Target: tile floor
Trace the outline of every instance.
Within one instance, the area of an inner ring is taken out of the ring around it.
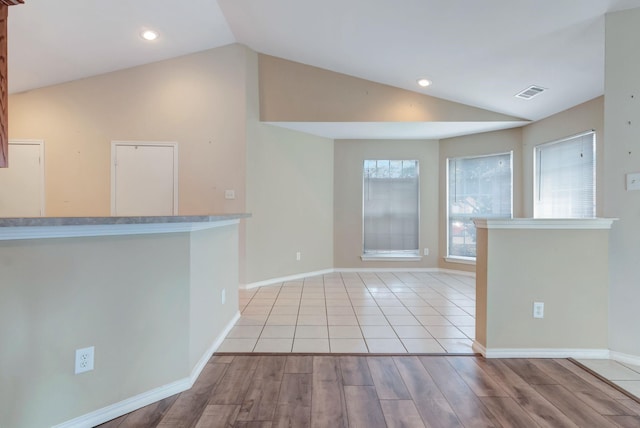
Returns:
[[[636,396],[640,398],[640,366],[614,361],[613,360],[579,359],[577,361],[609,380]]]
[[[445,273],[390,272],[378,273],[336,273],[247,290],[240,290],[241,317],[225,339],[218,352],[382,353],[473,353],[471,347],[475,332],[475,279],[470,276]]]

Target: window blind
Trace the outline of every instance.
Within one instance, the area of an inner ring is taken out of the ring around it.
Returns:
[[[453,257],[476,258],[476,230],[472,218],[510,218],[512,214],[512,153],[477,157],[455,158],[448,159],[448,255]]]
[[[364,164],[363,179],[363,254],[368,255],[386,253],[398,253],[417,254],[419,246],[419,172],[417,160],[366,160]]]
[[[595,217],[595,132],[589,132],[555,142],[537,146],[535,150],[535,181],[536,185],[535,194],[534,217],[541,218],[586,218]]]

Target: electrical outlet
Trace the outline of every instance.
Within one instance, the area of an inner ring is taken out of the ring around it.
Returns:
[[[544,303],[542,302],[534,302],[533,305],[533,317],[536,318],[540,318],[538,319],[544,318]]]
[[[236,198],[235,194],[235,190],[225,190],[225,199],[230,200],[232,200]]]
[[[226,289],[222,289],[221,296],[221,303],[223,306],[226,302]]]
[[[77,349],[75,353],[75,374],[77,374],[93,370],[94,368],[94,347],[86,347],[88,348]]]
[[[424,248],[423,253],[424,256],[428,256],[429,254],[429,248]]]
[[[299,261],[301,260],[301,252],[296,252],[296,260]]]

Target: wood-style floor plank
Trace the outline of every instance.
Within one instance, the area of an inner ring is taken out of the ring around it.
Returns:
[[[449,402],[459,419],[466,428],[481,427],[500,427],[494,421],[492,415],[449,363],[443,358],[435,357],[420,357],[421,362],[435,382],[438,387]]]
[[[405,384],[423,420],[428,427],[437,428],[452,428],[463,427],[455,413],[442,393],[417,357],[411,357],[395,357],[394,361]]]
[[[348,427],[348,423],[340,368],[338,359],[336,357],[322,356],[315,356],[313,360],[312,391],[311,426],[320,428],[329,427],[339,428],[344,427]]]
[[[272,428],[272,425],[273,426],[271,421],[247,421],[249,422],[242,421],[238,421],[234,426],[234,428]]]
[[[372,378],[379,398],[383,400],[386,399],[411,399],[410,395],[394,362],[393,359],[385,357],[367,357],[367,361]]]
[[[227,372],[213,391],[209,400],[209,404],[242,404],[247,391],[250,386],[260,357],[244,356],[237,356],[230,365],[226,365]]]
[[[508,396],[505,390],[490,376],[477,365],[473,359],[462,357],[448,357],[447,360],[454,368],[476,395],[480,397],[490,396],[495,397],[504,397]]]
[[[625,400],[629,398],[617,389],[603,382],[595,376],[581,367],[570,361],[565,359],[554,359],[555,362],[587,382],[588,382],[591,387],[603,392],[613,399],[620,400]]]
[[[312,375],[307,373],[284,373],[282,382],[278,399],[278,404],[274,418],[274,428],[289,428],[296,427],[305,428],[311,426],[311,391]]]
[[[591,384],[582,378],[578,376],[553,360],[534,360],[534,364],[551,376],[559,381],[559,383],[572,392],[582,400],[602,415],[633,415],[633,412],[600,390],[593,388]]]
[[[380,402],[385,420],[388,428],[424,428],[425,425],[413,401],[411,400],[381,400]]]
[[[178,395],[174,395],[145,407],[139,412],[132,413],[123,421],[120,427],[134,428],[153,427],[157,426],[168,411],[178,398]]]
[[[375,428],[386,428],[386,423],[375,386],[344,386],[344,390],[347,407],[348,418],[350,427]]]
[[[636,428],[640,427],[640,416],[607,416],[607,418],[618,426],[622,428]]]
[[[309,374],[313,372],[313,356],[309,355],[299,356],[287,356],[285,368],[285,373],[309,373]]]
[[[476,364],[484,370],[496,381],[500,383],[502,387],[527,413],[539,426],[546,428],[577,428],[576,424],[572,422],[569,418],[539,393],[521,377],[507,366],[503,361],[480,359],[475,359]]]
[[[366,357],[356,356],[341,356],[339,359],[344,385],[360,386],[367,385],[374,385],[369,368]]]
[[[232,428],[384,427],[435,428],[513,427],[575,428],[640,427],[640,403],[621,393],[589,372],[567,360],[513,359],[485,359],[480,357],[430,356],[356,356],[264,354],[260,355],[226,354],[211,358],[191,389],[105,423],[99,428]]]
[[[205,409],[197,423],[195,428],[229,428],[234,426],[238,414],[240,410],[240,405],[207,405]]]
[[[541,370],[534,364],[532,359],[504,359],[503,362],[514,371],[530,385],[547,384],[557,384],[557,381],[556,381]]]
[[[618,401],[623,405],[631,410],[633,415],[637,415],[640,416],[640,402],[627,398],[619,400]]]
[[[480,399],[502,426],[509,427],[534,427],[537,425],[533,420],[518,404],[513,398],[509,397],[481,396]]]
[[[272,420],[275,412],[287,356],[263,356],[260,357],[251,383],[245,395],[237,420],[240,421],[263,421]]]
[[[204,411],[212,391],[220,380],[224,377],[228,367],[226,364],[206,364],[197,380],[192,388],[180,394],[161,420],[157,426],[163,428],[186,428],[194,426],[196,422]]]
[[[210,363],[228,364],[232,363],[235,356],[231,355],[215,355],[211,358]]]
[[[547,400],[551,402],[571,419],[575,423],[581,427],[597,427],[601,428],[610,427],[615,427],[615,424],[611,422],[578,398],[562,385],[534,385],[534,388],[544,396]]]

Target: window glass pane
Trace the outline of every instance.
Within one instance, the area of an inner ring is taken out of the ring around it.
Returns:
[[[472,218],[508,218],[512,216],[512,180],[511,153],[497,155],[468,158],[460,158],[448,159],[448,255],[455,257],[467,257],[474,258],[476,254],[476,230]]]
[[[419,183],[418,160],[366,160],[364,164],[363,179],[363,238],[364,254],[397,253],[417,254],[419,246]]]
[[[535,156],[536,172],[535,170],[536,187],[534,209],[534,217],[541,218],[586,218],[595,216],[595,132],[584,134],[557,142],[546,144],[536,147]]]

